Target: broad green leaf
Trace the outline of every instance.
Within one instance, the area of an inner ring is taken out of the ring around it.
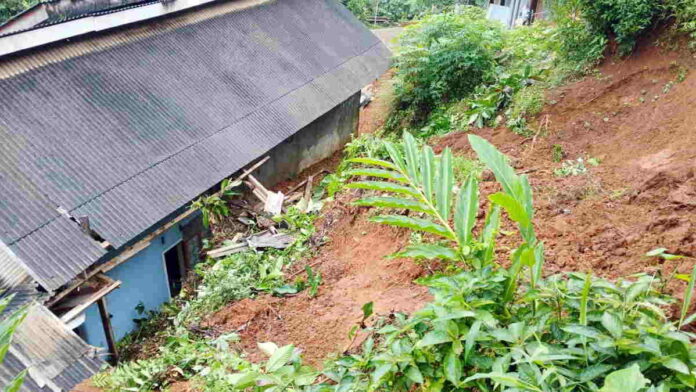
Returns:
[[[680,328],[684,326],[688,310],[690,308],[694,293],[694,290],[696,286],[696,264],[693,268],[688,286],[685,295],[681,310],[680,320],[679,324]]]
[[[619,339],[623,334],[623,324],[621,318],[616,313],[609,311],[605,311],[601,319],[602,326],[616,339]]]
[[[453,349],[450,349],[445,357],[444,362],[445,377],[455,386],[459,385],[462,375],[462,365],[458,355]]]
[[[691,373],[689,367],[682,361],[676,358],[668,358],[661,363],[667,368],[683,374],[688,375]]]
[[[466,379],[464,383],[468,383],[472,381],[483,379],[490,379],[505,386],[514,388],[518,388],[524,391],[543,392],[540,388],[521,380],[516,374],[512,373],[497,373],[493,373],[477,374],[473,376]]]
[[[562,328],[562,330],[572,334],[586,337],[591,338],[597,338],[602,336],[600,331],[592,327],[581,325],[570,325]]]
[[[403,156],[397,147],[391,142],[385,141],[384,145],[392,161],[400,171],[404,173],[408,173],[404,160]]]
[[[405,131],[403,139],[404,139],[405,161],[408,175],[412,183],[416,185],[420,185],[419,164],[421,160],[416,141],[413,136],[409,133]]]
[[[472,231],[476,223],[476,218],[478,211],[478,181],[472,176],[470,176],[461,190],[460,190],[455,213],[455,228],[461,247],[471,242],[472,238]]]
[[[471,134],[468,137],[469,142],[481,161],[492,171],[498,181],[502,186],[505,192],[511,195],[516,195],[518,178],[514,170],[507,161],[507,157],[496,149],[492,144],[479,136]]]
[[[608,375],[603,386],[598,392],[640,392],[650,381],[644,377],[640,370],[639,366],[635,363],[632,367],[614,372]]]
[[[0,322],[0,363],[3,361],[9,349],[10,344],[12,340],[12,337],[18,327],[24,320],[27,314],[26,307],[23,307],[13,313],[4,320]],[[12,297],[7,297],[5,304],[8,304]]]
[[[480,332],[480,328],[483,323],[477,319],[472,325],[470,329],[467,334],[465,343],[464,360],[465,364],[468,364],[471,357],[472,350],[475,346],[476,340]]]
[[[448,148],[443,151],[440,158],[438,175],[435,179],[435,189],[436,207],[441,218],[449,221],[452,202],[452,195],[454,183],[453,167],[452,162],[452,155],[451,150]]]
[[[392,363],[386,363],[378,365],[372,374],[372,383],[376,386],[378,386],[382,381],[385,376],[391,371],[394,366]]]
[[[247,388],[255,385],[259,374],[256,372],[245,372],[243,373],[237,373],[227,376],[226,381],[227,381],[238,389],[243,390]]]
[[[584,326],[588,325],[587,324],[587,311],[590,291],[592,282],[592,278],[590,274],[586,274],[582,292],[581,295],[580,308],[579,323]]]
[[[452,339],[446,331],[442,330],[434,330],[427,333],[421,340],[417,342],[416,347],[424,347],[441,344],[443,343],[447,343],[452,341]]]
[[[425,382],[422,374],[418,367],[414,365],[410,365],[407,369],[405,373],[406,376],[413,382],[417,384],[422,384]]]
[[[359,182],[353,182],[346,185],[347,188],[354,189],[359,189],[374,190],[384,192],[388,192],[401,194],[411,196],[417,198],[421,196],[410,187],[389,182],[379,181],[361,181]]]
[[[495,238],[499,230],[500,224],[501,210],[498,205],[492,205],[487,216],[481,236],[480,242],[486,245],[482,258],[484,265],[490,264],[494,261],[496,244]]]
[[[381,178],[388,179],[403,183],[409,181],[403,175],[397,172],[388,170],[367,168],[361,168],[357,169],[353,169],[345,171],[344,174],[350,176],[365,176]]]
[[[25,371],[20,372],[9,384],[4,387],[3,392],[18,392],[23,384],[25,378],[27,373],[27,370],[23,370]]]
[[[494,203],[501,206],[507,212],[510,217],[510,219],[516,222],[521,226],[529,226],[530,222],[529,218],[524,208],[518,201],[508,194],[504,193],[496,193],[489,196],[489,200]]]
[[[440,259],[454,261],[458,260],[457,254],[452,248],[431,244],[418,244],[409,246],[403,251],[394,255],[397,257],[402,257],[418,259],[429,259],[427,260]]]
[[[295,349],[293,345],[288,345],[277,349],[272,355],[266,364],[266,368],[267,372],[272,372],[276,371],[289,362],[292,357],[294,350]]]
[[[371,302],[365,303],[362,307],[363,317],[363,321],[369,318],[373,313],[374,305],[374,301],[369,301]]]
[[[360,157],[362,158],[357,158],[349,159],[348,162],[362,164],[384,167],[384,168],[393,170],[397,170],[397,166],[390,162],[382,160],[370,158]]]
[[[370,219],[374,222],[386,224],[394,226],[408,228],[413,230],[425,232],[441,236],[448,239],[453,240],[451,233],[444,227],[431,221],[425,219],[408,217],[399,215],[388,215],[384,216],[378,216]]]
[[[433,150],[429,146],[425,146],[423,150],[421,168],[421,180],[424,194],[427,200],[432,201],[433,199],[435,171],[436,169],[436,163],[435,156]]]
[[[386,208],[407,209],[419,212],[423,212],[431,214],[432,210],[426,205],[418,201],[411,199],[406,199],[391,197],[367,197],[353,202],[353,205],[360,206]]]
[[[584,382],[589,382],[594,380],[606,373],[614,369],[614,366],[610,365],[597,364],[583,369],[578,376],[579,381]]]

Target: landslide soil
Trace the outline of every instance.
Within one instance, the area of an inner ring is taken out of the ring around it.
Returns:
[[[324,282],[315,298],[310,298],[306,290],[295,297],[278,298],[267,296],[240,301],[220,311],[208,319],[203,325],[222,332],[239,331],[241,344],[252,360],[264,360],[256,345],[257,342],[272,341],[279,345],[294,344],[302,350],[306,361],[317,366],[330,354],[343,352],[349,345],[348,333],[362,318],[362,305],[373,301],[375,314],[386,315],[392,312],[412,312],[419,309],[430,297],[425,289],[412,282],[424,272],[410,260],[385,258],[391,254],[398,251],[408,242],[409,232],[368,222],[371,210],[351,206],[349,202],[355,198],[355,194],[345,194],[325,208],[322,216],[317,223],[317,237],[329,241],[319,249],[317,256],[307,262],[316,271],[321,272]]]
[[[525,139],[505,128],[483,129],[475,132],[489,140],[509,156],[516,170],[529,174],[535,193],[537,231],[547,248],[547,273],[566,271],[589,271],[612,279],[640,272],[652,272],[660,268],[659,263],[643,256],[652,249],[665,246],[670,252],[693,257],[696,253],[696,74],[693,70],[694,58],[644,44],[630,59],[607,61],[595,75],[547,93],[547,106],[532,123],[537,136]],[[319,365],[329,354],[341,352],[348,344],[347,333],[360,318],[362,304],[374,300],[376,313],[386,314],[392,311],[411,312],[420,308],[430,298],[424,289],[411,282],[424,272],[410,260],[392,260],[384,257],[404,247],[409,233],[367,222],[372,211],[349,206],[355,195],[346,194],[325,208],[317,230],[329,240],[308,263],[323,274],[325,282],[315,299],[305,293],[289,298],[260,297],[233,304],[209,318],[205,324],[223,331],[240,331],[243,346],[254,360],[264,359],[256,347],[256,342],[273,341],[279,344],[294,344],[303,350],[309,363]],[[588,174],[562,178],[552,172],[562,164],[553,160],[553,149],[563,152],[563,160],[598,158],[602,163],[595,167],[588,164]],[[360,132],[368,132],[384,122],[390,93],[377,90],[375,101],[365,110]],[[473,156],[465,133],[459,132],[431,141],[438,152],[449,146],[458,154]],[[499,260],[504,264],[509,251],[517,242],[517,238],[503,236]],[[483,194],[499,190],[489,173],[484,173]],[[384,76],[375,87],[390,89],[389,76]],[[693,258],[682,265],[681,272],[687,272],[693,265]],[[325,168],[337,164],[335,156],[321,167]],[[676,285],[677,295],[684,288]]]
[[[696,77],[693,57],[664,50],[648,43],[628,59],[609,62],[600,67],[600,73],[546,94],[547,105],[532,127],[538,134],[530,139],[517,136],[504,127],[477,131],[509,156],[518,171],[528,173],[535,192],[536,224],[540,239],[547,244],[547,273],[562,271],[590,271],[609,278],[616,278],[642,272],[651,272],[661,267],[656,260],[644,257],[645,252],[663,246],[671,252],[692,257],[696,255]],[[552,172],[562,165],[553,160],[554,145],[557,152],[563,150],[564,160],[598,158],[602,163],[596,167],[588,166],[588,174],[561,178]],[[450,146],[457,154],[472,155],[465,133],[453,133],[435,141],[437,151]],[[498,190],[492,181],[482,185],[486,193]],[[681,272],[688,272],[693,265],[693,258],[681,266]]]

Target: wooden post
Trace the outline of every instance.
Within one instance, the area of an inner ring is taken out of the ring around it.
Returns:
[[[112,364],[118,363],[118,354],[112,326],[110,316],[108,312],[106,301],[106,297],[101,297],[97,302],[101,319],[103,325],[104,331],[107,341],[108,349],[111,355],[112,355],[111,360]]]

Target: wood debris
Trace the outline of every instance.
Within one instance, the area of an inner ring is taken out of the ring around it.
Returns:
[[[237,253],[253,249],[271,248],[284,249],[295,243],[295,237],[291,235],[282,233],[274,233],[270,231],[265,231],[251,236],[239,242],[224,246],[207,252],[207,256],[214,258],[222,258]]]

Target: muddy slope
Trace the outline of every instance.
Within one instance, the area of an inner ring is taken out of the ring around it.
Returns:
[[[696,256],[696,75],[692,67],[693,59],[666,52],[654,46],[644,46],[630,59],[608,63],[601,67],[601,75],[593,76],[548,93],[546,109],[537,118],[533,128],[540,133],[537,138],[523,139],[502,128],[478,131],[511,157],[518,170],[528,172],[535,191],[536,222],[540,236],[547,244],[549,271],[588,270],[613,278],[656,269],[655,262],[642,256],[655,247],[667,247],[671,252],[691,256]],[[563,178],[554,175],[553,170],[561,165],[553,160],[553,148],[564,151],[564,159],[597,158],[602,161],[598,167],[588,166],[589,174]],[[460,133],[446,136],[437,142],[438,150],[448,146],[464,154],[471,154],[465,135]]]

